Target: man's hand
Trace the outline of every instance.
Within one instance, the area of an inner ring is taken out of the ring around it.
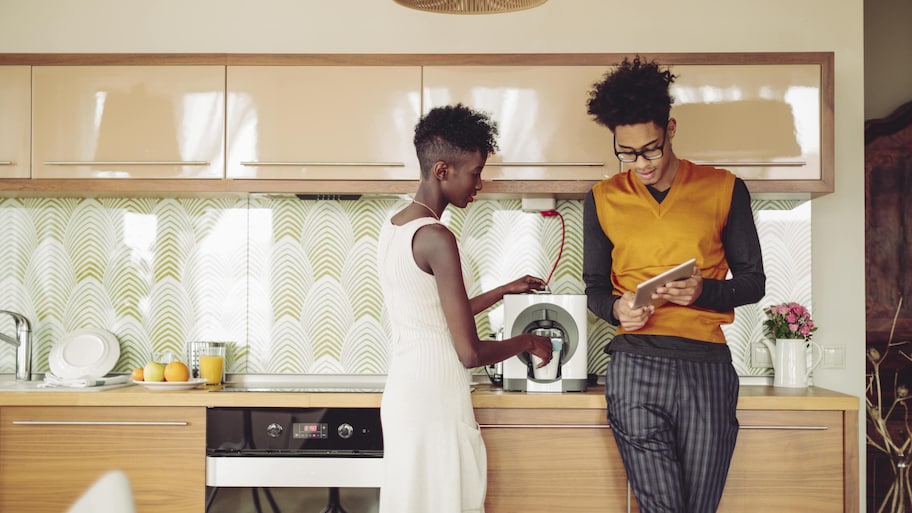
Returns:
[[[637,308],[633,308],[633,302],[635,295],[633,292],[628,291],[614,303],[614,316],[621,322],[621,326],[627,331],[634,331],[643,327],[651,316],[655,311],[655,307],[651,304]]]
[[[699,269],[695,268],[693,274],[688,279],[669,282],[657,289],[652,298],[683,306],[688,306],[694,303],[702,292],[703,279]]]

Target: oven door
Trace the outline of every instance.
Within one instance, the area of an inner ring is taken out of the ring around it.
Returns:
[[[379,504],[379,490],[383,476],[382,435],[378,408],[210,408],[207,413],[206,513],[219,513],[300,511],[347,512],[376,512]],[[264,509],[264,500],[270,506]]]

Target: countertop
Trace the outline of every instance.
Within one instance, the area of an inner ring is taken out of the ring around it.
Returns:
[[[294,392],[212,392],[204,388],[175,391],[154,391],[135,385],[100,392],[64,391],[0,392],[0,406],[131,406],[180,407],[236,407],[251,406],[274,407],[379,407],[382,393]],[[858,410],[860,401],[857,397],[816,387],[800,388],[778,388],[767,385],[741,385],[738,410]],[[472,394],[474,408],[495,408],[604,409],[606,404],[602,385],[590,386],[586,392],[548,393],[507,392],[485,384],[478,384]]]

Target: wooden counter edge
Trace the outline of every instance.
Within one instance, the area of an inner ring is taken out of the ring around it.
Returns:
[[[154,406],[159,407],[176,406],[222,407],[241,406],[307,407],[379,407],[382,393],[326,393],[210,392],[204,389],[184,391],[149,391],[136,385],[113,390],[95,392],[67,391],[39,392],[0,392],[0,406]],[[781,389],[770,386],[749,385],[741,387],[738,410],[825,410],[858,411],[860,400],[856,397],[816,387],[805,389]],[[606,409],[606,404],[602,386],[591,387],[587,392],[547,393],[508,392],[485,385],[478,385],[472,395],[474,408],[511,408]]]

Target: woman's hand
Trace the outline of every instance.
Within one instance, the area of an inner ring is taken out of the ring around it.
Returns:
[[[633,301],[636,295],[632,292],[628,291],[614,303],[614,315],[620,322],[622,327],[627,331],[635,331],[643,327],[651,316],[655,311],[655,307],[651,304],[637,308],[633,308]]]
[[[551,360],[553,356],[552,343],[550,338],[529,333],[523,335],[529,337],[531,346],[528,350],[528,352],[542,359],[542,362],[536,367],[540,368],[546,366]]]
[[[526,293],[533,290],[544,290],[546,287],[544,280],[526,274],[525,276],[474,297],[470,301],[470,305],[473,315],[477,315],[502,299],[506,294],[517,294]]]
[[[543,279],[529,275],[526,275],[505,285],[504,286],[506,294],[516,294],[528,292],[534,290],[544,290],[546,286],[545,282]]]

